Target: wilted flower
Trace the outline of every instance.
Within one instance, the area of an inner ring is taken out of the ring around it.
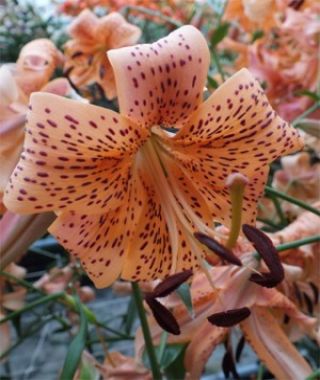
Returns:
[[[69,33],[72,38],[65,45],[65,52],[66,60],[64,68],[65,72],[76,87],[81,88],[90,84],[97,83],[100,85],[108,99],[113,99],[116,95],[116,89],[114,76],[110,62],[106,54],[110,49],[120,48],[124,46],[132,45],[137,42],[140,37],[141,32],[138,27],[127,22],[120,13],[111,13],[99,19],[95,14],[88,10],[84,10],[71,24],[69,28]]]
[[[238,172],[247,179],[243,200],[242,219],[244,223],[255,224],[256,202],[263,193],[270,162],[279,156],[299,149],[302,145],[298,132],[277,116],[270,106],[259,85],[247,70],[241,70],[226,82],[203,104],[201,96],[206,79],[209,62],[209,51],[205,40],[199,31],[190,26],[184,26],[153,45],[141,45],[109,51],[108,55],[114,69],[121,113],[43,93],[32,94],[24,151],[7,188],[5,198],[6,205],[14,211],[22,213],[56,211],[59,215],[50,230],[64,246],[81,259],[85,269],[98,287],[107,286],[119,276],[132,280],[146,280],[159,278],[197,266],[201,249],[193,235],[196,231],[213,235],[212,223],[214,219],[229,227],[232,213],[229,187],[226,182],[230,174]],[[172,135],[172,128],[179,131]]]

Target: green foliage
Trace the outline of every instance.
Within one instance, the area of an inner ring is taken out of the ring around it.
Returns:
[[[190,289],[190,285],[186,283],[185,283],[181,285],[180,286],[177,290],[177,292],[183,302],[187,308],[190,315],[193,315],[193,308],[191,294]]]
[[[221,23],[216,29],[213,34],[210,41],[211,43],[211,47],[214,48],[225,38],[228,33],[230,25],[229,23],[225,22],[226,23]]]
[[[75,297],[77,305],[80,315],[80,325],[78,333],[74,338],[71,343],[68,351],[66,356],[62,372],[59,380],[67,380],[72,379],[79,365],[81,358],[81,356],[86,344],[87,335],[88,323],[83,307],[78,297]]]

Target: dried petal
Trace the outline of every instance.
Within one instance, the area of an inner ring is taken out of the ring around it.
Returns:
[[[222,367],[225,377],[228,378],[230,373],[232,374],[234,379],[240,379],[240,378],[237,372],[234,361],[232,355],[233,354],[229,351],[227,351],[224,356],[223,359],[222,363]]]
[[[156,286],[153,292],[149,293],[149,296],[153,298],[160,297],[164,297],[168,295],[175,290],[183,283],[189,279],[192,275],[193,274],[192,270],[185,270],[187,271],[180,272],[175,274],[168,277]]]
[[[231,309],[224,312],[215,313],[208,317],[208,321],[212,324],[221,327],[230,327],[236,324],[237,324],[247,318],[251,313],[249,308],[245,307],[243,308],[235,309]]]
[[[152,312],[154,317],[161,328],[162,328],[166,331],[175,335],[179,335],[180,333],[180,329],[178,324],[175,318],[171,312],[159,302],[155,299],[150,297],[146,297],[146,301]]]
[[[198,240],[212,251],[218,256],[222,259],[231,263],[235,265],[242,266],[241,260],[236,256],[232,253],[232,251],[225,247],[214,239],[210,237],[209,236],[199,232],[197,232],[193,234]]]
[[[258,229],[250,225],[244,224],[243,227],[243,231],[248,240],[253,244],[256,249],[263,259],[270,271],[270,273],[264,272],[260,275],[256,274],[251,274],[250,280],[262,286],[269,287],[274,287],[284,280],[284,270],[282,265],[277,251],[269,237],[264,233]]]

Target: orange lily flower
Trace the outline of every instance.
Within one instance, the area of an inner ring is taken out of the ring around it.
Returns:
[[[69,33],[72,39],[65,44],[65,51],[66,61],[64,69],[75,86],[80,88],[93,83],[98,83],[104,91],[107,98],[112,99],[116,97],[116,89],[114,77],[110,62],[106,54],[108,50],[131,45],[137,42],[141,35],[141,31],[138,27],[127,22],[120,13],[111,13],[99,19],[95,14],[88,10],[84,10],[71,24],[69,28]]]
[[[238,309],[244,307],[250,307],[251,315],[240,323],[240,327],[246,339],[260,358],[277,379],[305,378],[313,371],[291,342],[280,325],[285,315],[294,321],[295,325],[312,337],[319,338],[315,329],[317,320],[304,314],[292,302],[275,288],[270,289],[262,288],[248,280],[252,272],[248,267],[237,268],[228,266],[213,267],[210,271],[212,281],[217,289],[213,290],[205,275],[199,272],[195,274],[191,287],[191,293],[194,315],[193,319],[188,312],[185,305],[180,301],[175,304],[172,311],[181,328],[181,335],[175,336],[169,334],[168,343],[189,343],[185,355],[184,362],[187,375],[186,379],[199,379],[210,356],[219,343],[223,342],[231,328],[214,326],[206,319],[212,314],[231,309]],[[162,331],[152,317],[150,321],[152,335],[155,343],[159,343]],[[140,331],[137,335],[135,347],[139,357],[144,344]],[[241,259],[247,266],[255,268],[257,264],[255,259],[246,255]]]
[[[240,25],[245,31],[253,31],[257,29],[268,30],[274,26],[276,22],[276,12],[278,9],[277,4],[277,0],[233,0],[228,2],[224,14],[224,19],[231,21],[237,21]]]
[[[152,45],[141,45],[109,51],[108,56],[114,68],[121,114],[89,104],[83,104],[50,94],[38,93],[32,95],[24,151],[6,189],[5,203],[11,210],[21,213],[43,212],[53,210],[59,215],[49,231],[72,253],[78,257],[97,287],[106,287],[119,277],[130,280],[147,280],[159,278],[197,266],[200,249],[192,234],[196,231],[214,235],[212,227],[213,219],[230,226],[231,209],[230,190],[226,183],[231,173],[238,172],[249,180],[244,193],[242,221],[253,225],[255,221],[257,201],[263,192],[270,162],[281,155],[300,149],[303,145],[298,132],[275,114],[259,85],[247,70],[241,70],[227,81],[203,103],[201,98],[209,64],[209,50],[201,33],[192,26],[184,26]],[[167,127],[180,129],[175,135]]]

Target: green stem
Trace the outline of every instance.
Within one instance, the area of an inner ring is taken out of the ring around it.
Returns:
[[[121,333],[105,325],[104,323],[97,320],[93,312],[85,305],[83,305],[84,311],[89,322],[106,330],[107,331],[125,339],[127,339],[127,335]],[[41,290],[35,287],[28,282],[22,279],[19,279],[9,273],[0,270],[0,275],[28,289],[44,296],[48,295]],[[79,310],[77,309],[76,304],[74,297],[69,295],[64,292],[62,292],[56,301],[64,306],[70,308],[75,313],[79,314]]]
[[[162,378],[155,351],[153,344],[151,335],[145,311],[143,304],[142,294],[141,293],[140,288],[137,282],[132,282],[132,286],[133,294],[135,300],[140,321],[142,330],[144,337],[146,349],[148,355],[151,368],[153,376],[153,380],[161,380]]]
[[[43,322],[43,320],[36,324],[32,323],[33,326],[27,326],[31,328],[30,329],[28,328],[26,333],[23,335],[12,345],[5,351],[0,355],[0,360],[1,360],[7,356],[8,354],[22,343],[24,342],[24,340],[36,333],[38,333],[40,328],[54,318],[52,317],[49,318],[46,318]]]
[[[126,13],[127,11],[131,11],[131,10],[140,12],[151,16],[160,18],[169,23],[170,23],[178,28],[182,26],[183,24],[180,22],[163,14],[162,12],[149,9],[141,6],[127,5],[121,11]]]
[[[277,251],[279,252],[284,251],[290,249],[297,248],[304,245],[320,242],[320,235],[315,235],[309,237],[282,244],[276,246]]]
[[[314,371],[311,375],[306,378],[306,380],[315,380],[319,379],[320,375],[320,369],[318,369]]]
[[[268,219],[258,217],[257,220],[275,229],[279,229],[278,230],[284,227],[285,226],[277,224],[272,221]]]
[[[280,224],[284,225],[288,225],[287,220],[284,214],[280,203],[278,198],[276,196],[272,196],[271,199],[274,204],[276,211],[280,220]]]
[[[320,106],[320,102],[315,102],[312,106],[295,119],[292,123],[293,126],[296,127],[302,119],[303,119],[311,113],[317,110]]]
[[[1,324],[19,315],[36,307],[43,304],[47,303],[60,297],[64,294],[60,292],[58,293],[57,293],[45,296],[30,303],[24,307],[18,310],[11,313],[5,317],[0,320],[0,324]]]
[[[320,211],[304,202],[300,200],[290,196],[269,186],[265,186],[265,191],[266,195],[270,197],[275,196],[285,200],[298,206],[315,214],[320,217]]]
[[[291,249],[298,248],[298,247],[314,243],[320,242],[320,235],[315,235],[313,236],[293,241],[288,243],[280,244],[275,247],[278,252],[285,251]],[[255,259],[260,260],[261,258],[259,253],[254,251],[253,256]]]
[[[225,76],[224,72],[220,63],[220,60],[218,55],[215,49],[216,48],[213,48],[211,53],[215,64],[223,82],[225,81]]]

